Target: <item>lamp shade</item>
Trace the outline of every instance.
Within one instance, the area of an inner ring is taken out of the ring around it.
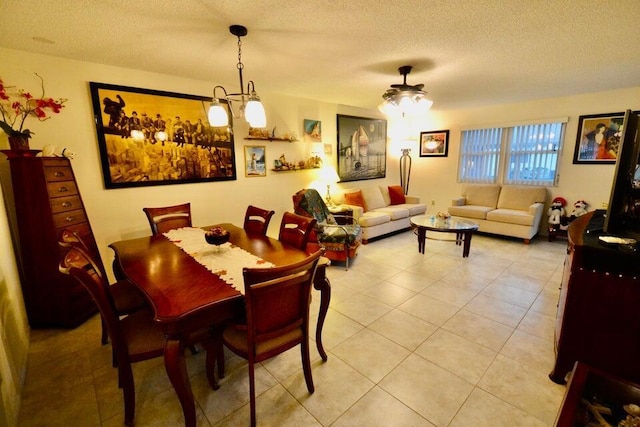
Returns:
[[[211,126],[216,127],[220,127],[229,125],[229,119],[226,111],[222,105],[215,97],[208,111],[208,120]]]
[[[244,114],[245,114],[245,118],[251,127],[258,128],[262,128],[266,127],[266,116],[264,108],[258,96],[252,96],[247,103]]]
[[[320,176],[320,180],[321,180],[327,183],[335,183],[340,181],[340,178],[336,171],[335,167],[328,165],[321,167],[319,174]]]

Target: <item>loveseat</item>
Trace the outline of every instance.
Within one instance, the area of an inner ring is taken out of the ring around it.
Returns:
[[[335,202],[347,206],[353,210],[353,214],[362,230],[362,237],[364,245],[371,239],[384,236],[402,230],[410,228],[410,217],[426,213],[426,205],[420,202],[419,197],[404,195],[400,186],[379,186],[364,187],[360,189],[348,189],[334,197]]]
[[[479,224],[479,231],[489,233],[521,238],[527,243],[538,233],[547,198],[547,191],[546,187],[485,184],[469,184],[462,189],[462,197],[453,200],[448,210],[451,215],[469,219]]]

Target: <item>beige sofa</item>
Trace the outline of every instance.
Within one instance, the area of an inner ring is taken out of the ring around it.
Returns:
[[[469,219],[479,224],[479,231],[489,233],[521,238],[527,243],[538,233],[547,198],[547,189],[543,187],[487,184],[469,184],[463,188],[462,197],[453,200],[448,212],[453,216]]]
[[[405,196],[405,203],[401,204],[391,204],[391,199],[387,186],[380,185],[368,187],[348,189],[333,198],[335,202],[347,206],[353,210],[353,215],[357,220],[362,230],[363,243],[367,243],[369,239],[380,237],[399,231],[410,228],[410,217],[426,213],[426,205],[420,202],[419,198],[414,196]],[[362,193],[366,208],[345,203],[345,193],[353,192],[357,192],[359,189]]]

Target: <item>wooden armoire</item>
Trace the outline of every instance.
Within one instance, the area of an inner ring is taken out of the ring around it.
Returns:
[[[0,161],[9,163],[11,184],[9,188],[3,187],[7,204],[22,287],[29,323],[33,328],[54,327],[74,328],[97,312],[97,308],[84,288],[71,277],[58,272],[58,264],[65,250],[58,245],[59,236],[66,227],[78,232],[90,247],[97,252],[96,244],[75,179],[70,161],[66,158],[48,157],[35,157],[37,151],[19,152],[3,151],[6,157],[0,155]]]

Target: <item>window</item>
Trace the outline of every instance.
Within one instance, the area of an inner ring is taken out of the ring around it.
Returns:
[[[534,124],[518,125],[507,127],[466,130],[462,132],[460,158],[458,177],[459,182],[480,183],[497,183],[531,185],[555,185],[557,181],[557,175],[558,159],[563,138],[566,120],[559,120],[554,122]]]

